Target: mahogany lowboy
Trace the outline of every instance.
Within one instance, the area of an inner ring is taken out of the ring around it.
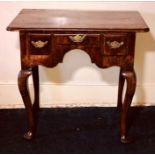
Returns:
[[[138,12],[126,11],[120,12],[122,11],[78,11],[56,10],[23,9],[7,28],[10,31],[19,31],[20,36],[21,58],[21,71],[19,72],[18,81],[19,89],[28,114],[28,132],[23,136],[30,141],[35,135],[36,131],[39,105],[39,82],[38,65],[42,65],[48,67],[54,67],[63,60],[64,54],[72,49],[81,49],[86,52],[87,52],[91,59],[91,61],[101,68],[105,68],[113,66],[119,66],[120,70],[118,92],[118,97],[117,106],[120,111],[120,127],[121,143],[129,143],[130,141],[127,134],[127,117],[128,113],[136,87],[136,75],[134,69],[134,58],[135,38],[136,32],[146,32],[150,30]],[[27,80],[30,75],[32,75],[34,84],[35,96],[34,104],[32,102],[28,90]],[[122,102],[122,95],[125,79],[127,83],[126,93]]]

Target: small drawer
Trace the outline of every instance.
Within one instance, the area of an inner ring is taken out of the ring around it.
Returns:
[[[128,38],[127,34],[105,34],[104,37],[104,49],[103,51],[104,55],[126,55],[128,51],[128,41],[127,43]]]
[[[54,40],[55,44],[60,45],[83,45],[92,47],[95,46],[99,46],[100,44],[100,34],[54,34]]]
[[[28,53],[32,55],[48,55],[50,53],[51,49],[52,45],[51,47],[52,41],[51,42],[52,37],[51,34],[44,34],[32,33],[28,33],[27,37]]]

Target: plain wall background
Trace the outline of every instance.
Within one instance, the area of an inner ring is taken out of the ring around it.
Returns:
[[[1,21],[0,26],[0,36],[1,34],[0,48],[0,108],[10,108],[23,107],[23,103],[19,94],[17,84],[17,75],[20,69],[20,57],[18,32],[9,32],[5,30],[8,25],[18,13],[23,8],[67,9],[80,10],[135,10],[139,11],[150,28],[150,33],[137,33],[136,44],[135,68],[137,75],[137,80],[138,82],[135,97],[134,95],[133,105],[155,105],[155,68],[154,70],[155,62],[155,2],[38,2],[33,2],[0,2],[0,17]],[[80,50],[74,50],[65,55],[64,59],[64,63],[58,65],[57,67],[50,69],[44,67],[40,67],[40,80],[41,106],[45,107],[62,106],[116,106],[119,69],[118,67],[113,67],[103,70],[98,68],[95,64],[91,64],[89,56],[84,52]],[[32,94],[32,84],[30,87]]]

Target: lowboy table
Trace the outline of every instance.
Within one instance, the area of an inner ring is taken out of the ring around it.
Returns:
[[[20,92],[28,114],[28,132],[23,136],[29,140],[34,137],[36,130],[37,116],[39,108],[39,84],[38,65],[42,65],[48,67],[54,67],[59,63],[63,61],[64,54],[72,49],[81,49],[88,53],[91,59],[91,61],[101,68],[106,68],[112,66],[119,66],[120,69],[118,95],[117,108],[121,111],[120,126],[121,142],[126,143],[130,142],[127,133],[127,114],[135,92],[136,82],[136,77],[134,69],[134,59],[135,37],[136,32],[146,32],[150,30],[138,12],[134,11],[90,11],[56,10],[34,9],[23,9],[11,23],[7,28],[8,31],[19,31],[20,37],[21,61],[21,70],[18,77],[18,84]],[[27,83],[29,75],[33,75],[33,80],[35,93],[35,99],[33,105],[30,97]],[[125,79],[127,83],[127,87],[123,103],[122,101],[122,95]]]

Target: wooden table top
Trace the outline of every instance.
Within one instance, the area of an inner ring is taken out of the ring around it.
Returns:
[[[140,12],[134,11],[83,11],[63,10],[59,10],[37,9],[23,9],[10,24],[7,28],[7,30],[11,31],[20,30],[18,31],[25,30],[62,30],[66,29],[73,30],[81,29],[80,30],[111,31],[119,31],[140,32],[149,31],[149,29],[147,25],[139,13]]]

